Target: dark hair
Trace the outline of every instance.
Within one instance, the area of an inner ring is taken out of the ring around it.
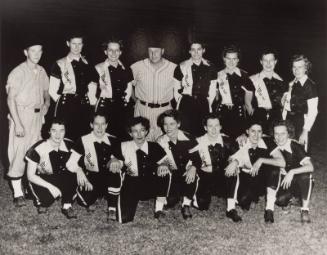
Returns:
[[[261,53],[260,58],[261,61],[263,57],[264,56],[270,54],[274,55],[274,57],[277,61],[278,57],[278,54],[276,50],[272,48],[264,48]]]
[[[205,126],[207,126],[207,121],[210,119],[218,119],[218,120],[220,124],[221,125],[220,121],[217,115],[218,114],[212,113],[210,113],[206,115],[205,116],[202,121],[202,125]]]
[[[49,126],[49,130],[47,131],[50,131],[52,126],[52,125],[56,124],[65,126],[66,128],[66,124],[64,120],[60,118],[56,118],[56,117],[52,119],[49,124],[50,124]]]
[[[255,125],[259,125],[259,126],[263,127],[263,122],[259,120],[255,119],[251,119],[247,121],[246,124],[246,129],[250,129],[251,127]]]
[[[239,59],[241,59],[241,52],[240,48],[235,45],[231,45],[224,47],[222,53],[222,58],[225,58],[228,53],[236,53]]]
[[[96,117],[99,117],[97,116],[105,118],[105,122],[108,123],[109,119],[107,115],[102,111],[99,111],[95,113],[91,116],[90,122],[93,123]]]
[[[189,44],[189,49],[190,51],[193,44],[197,44],[202,45],[200,46],[204,49],[206,49],[206,43],[202,42],[204,41],[196,40],[192,40]]]
[[[274,134],[274,128],[278,126],[285,126],[287,130],[288,134],[290,138],[294,138],[295,134],[295,128],[293,124],[290,120],[277,120],[273,122],[271,126],[270,131],[271,136],[275,135]]]
[[[72,32],[67,34],[66,39],[66,41],[70,42],[72,39],[77,38],[81,38],[84,44],[85,37],[83,33],[84,32],[78,31],[74,31]]]
[[[102,46],[103,50],[107,50],[109,43],[117,43],[119,46],[121,51],[123,47],[123,42],[122,40],[115,37],[111,37],[109,38],[104,42],[103,41]]]
[[[148,119],[140,116],[138,117],[134,117],[129,120],[127,124],[127,129],[128,133],[131,133],[132,126],[133,127],[137,125],[140,124],[145,127],[145,128],[148,132],[150,128],[150,123]]]
[[[158,119],[157,120],[157,125],[162,129],[163,129],[164,121],[164,120],[166,117],[170,117],[174,119],[177,123],[181,123],[181,119],[180,114],[177,110],[171,109],[172,110],[167,110],[159,115]]]
[[[305,73],[309,73],[310,72],[312,68],[312,64],[308,58],[304,55],[302,54],[298,54],[300,55],[294,55],[291,59],[291,68],[293,67],[293,63],[296,62],[303,60],[305,64],[305,68],[306,66],[307,72]]]

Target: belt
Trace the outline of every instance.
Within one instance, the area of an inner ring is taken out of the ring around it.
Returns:
[[[142,104],[151,108],[158,108],[167,106],[171,103],[170,102],[162,103],[163,104],[148,103],[141,100],[139,100],[141,104]]]

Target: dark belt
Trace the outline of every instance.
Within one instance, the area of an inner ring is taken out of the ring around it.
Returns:
[[[40,112],[40,108],[35,108],[34,111],[34,113],[39,113]]]
[[[167,102],[162,104],[148,103],[141,100],[139,100],[141,104],[142,104],[151,108],[158,108],[167,106],[171,103],[169,102]]]

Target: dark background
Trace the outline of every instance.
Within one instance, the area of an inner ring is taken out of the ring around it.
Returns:
[[[193,0],[184,1],[112,0],[0,0],[1,8],[1,21],[0,25],[1,37],[0,78],[1,82],[0,93],[0,144],[1,161],[7,164],[6,154],[8,125],[6,117],[7,113],[5,85],[8,74],[12,69],[25,59],[22,50],[22,43],[26,35],[33,33],[42,36],[45,42],[43,56],[40,62],[48,72],[55,60],[64,56],[68,52],[65,43],[65,37],[68,31],[82,30],[87,37],[84,49],[84,53],[91,63],[97,63],[105,59],[101,47],[101,43],[108,35],[115,35],[121,37],[125,44],[122,60],[127,65],[146,56],[146,41],[149,35],[159,30],[163,35],[162,39],[166,49],[166,57],[174,62],[178,62],[188,57],[188,40],[194,36],[198,37],[207,42],[207,49],[206,58],[222,69],[221,51],[225,45],[232,43],[238,44],[242,50],[241,68],[252,74],[260,71],[259,55],[262,48],[266,46],[273,46],[279,53],[279,60],[276,70],[287,82],[292,78],[290,66],[290,59],[293,54],[300,53],[307,55],[314,65],[310,76],[318,85],[319,99],[319,113],[316,123],[312,132],[314,141],[326,144],[326,88],[325,83],[327,76],[327,36],[326,1],[322,0],[311,1],[287,0],[282,1],[264,0],[253,1]]]

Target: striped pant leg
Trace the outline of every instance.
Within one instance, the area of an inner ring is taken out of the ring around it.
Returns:
[[[198,209],[203,210],[208,210],[211,200],[211,192],[212,192],[210,188],[212,187],[213,179],[213,175],[212,173],[208,173],[203,171],[199,171],[199,179],[198,188],[196,194],[196,202],[197,200]]]
[[[292,182],[291,187],[287,188],[289,189],[284,189],[283,187],[279,187],[278,191],[276,195],[276,200],[275,204],[279,206],[284,207],[288,205],[290,201],[293,196],[293,192],[292,191],[294,183],[293,184]],[[285,177],[285,175],[281,175],[280,184]]]
[[[307,200],[309,201],[311,197],[313,186],[313,181],[312,174],[308,173],[302,173],[304,174],[299,174],[294,176],[294,181],[296,185],[293,186],[295,186],[294,189],[299,189],[299,191],[295,193],[300,193],[302,201],[303,200]]]
[[[107,197],[108,207],[111,207],[116,208],[117,206],[119,194],[120,194],[123,183],[124,178],[124,174],[120,172],[119,173],[115,173],[109,172],[108,175],[108,177],[106,181],[107,193]]]
[[[54,198],[48,189],[30,182],[29,185],[31,193],[33,197],[34,204],[37,206],[48,207],[52,205],[55,200]],[[57,181],[56,180],[57,177],[54,175],[41,175],[40,177],[44,180],[59,188],[56,184]]]
[[[83,206],[87,207],[95,203],[95,202],[99,196],[99,185],[101,185],[101,178],[99,175],[99,173],[94,172],[88,172],[87,170],[86,174],[88,181],[92,184],[93,188],[92,190],[87,191],[84,189],[80,187],[77,188],[77,202]]]

